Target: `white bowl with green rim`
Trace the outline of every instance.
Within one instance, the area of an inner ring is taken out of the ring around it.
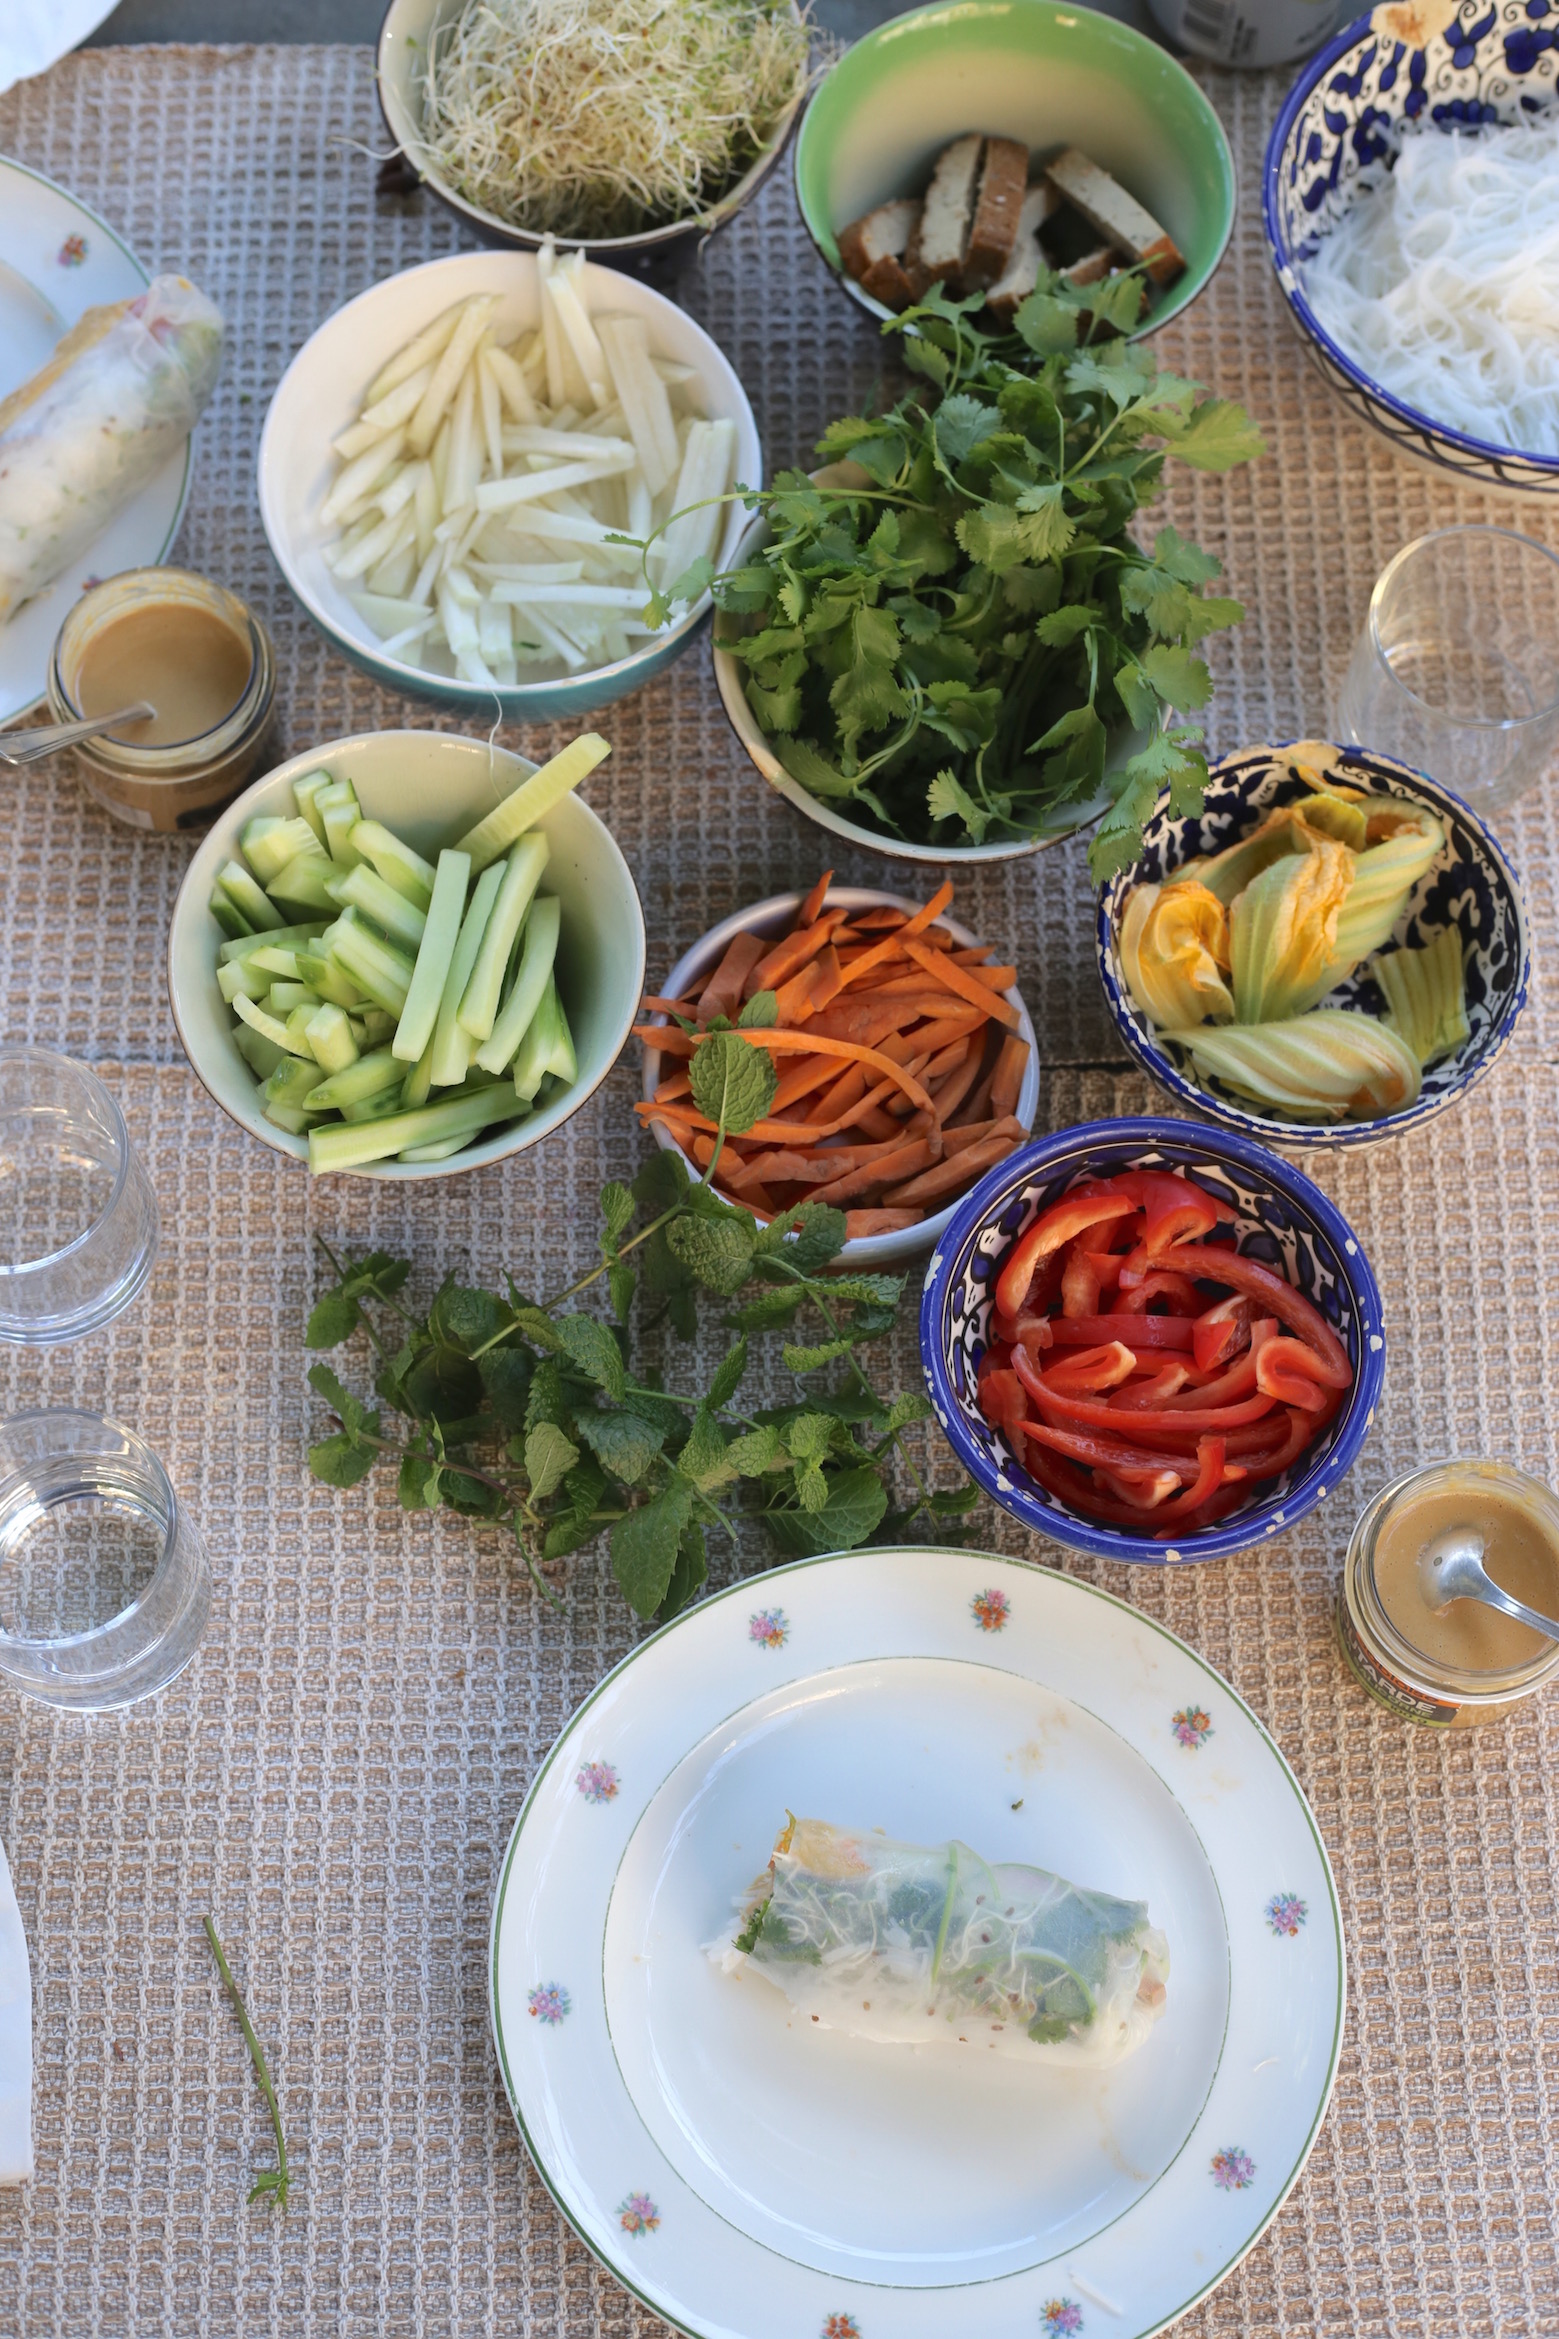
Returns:
[[[1186,273],[1160,296],[1134,338],[1156,330],[1184,310],[1208,282],[1226,250],[1236,212],[1236,180],[1229,144],[1213,106],[1182,66],[1159,44],[1109,16],[1050,0],[960,0],[896,16],[850,48],[821,82],[803,118],[793,165],[801,215],[821,255],[851,297],[880,319],[892,315],[843,271],[837,233],[883,201],[924,190],[939,151],[957,136],[974,130],[1026,141],[1036,162],[1073,145],[1111,174],[1159,220],[1187,259]]]

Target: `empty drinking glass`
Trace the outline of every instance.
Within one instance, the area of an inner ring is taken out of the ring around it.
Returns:
[[[160,1460],[136,1434],[110,1419],[72,1408],[25,1413],[0,1426],[0,1679],[46,1703],[88,1711],[123,1707],[164,1687],[185,1667],[201,1639],[210,1605],[210,1567],[200,1534],[181,1506]]]
[[[1479,524],[1438,530],[1405,546],[1381,573],[1339,697],[1341,737],[1396,757],[1456,791],[1482,814],[1508,804],[1542,775],[1559,746],[1559,557],[1515,531]]]
[[[0,1339],[23,1344],[48,1344],[77,1339],[105,1325],[135,1298],[147,1279],[158,1241],[158,1213],[151,1184],[131,1144],[120,1106],[86,1066],[38,1047],[0,1047]]]

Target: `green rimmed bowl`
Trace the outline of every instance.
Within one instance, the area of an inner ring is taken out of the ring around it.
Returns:
[[[1139,331],[1150,333],[1184,310],[1213,275],[1231,235],[1237,199],[1233,159],[1220,121],[1204,93],[1168,52],[1135,30],[1086,8],[1059,5],[1056,0],[959,0],[921,8],[888,22],[851,47],[820,83],[803,120],[795,151],[795,176],[801,215],[822,257],[852,298],[880,319],[892,313],[865,293],[842,268],[836,233],[879,203],[924,188],[937,155],[951,139],[972,130],[1025,139],[1037,160],[1073,144],[1113,175],[1160,220],[1187,259],[1187,271],[1158,301]]]

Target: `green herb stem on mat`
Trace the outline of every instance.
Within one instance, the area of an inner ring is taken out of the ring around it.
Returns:
[[[982,296],[959,302],[935,296],[884,326],[924,381],[882,415],[838,420],[817,444],[824,461],[858,466],[856,484],[822,486],[794,471],[745,499],[768,515],[771,539],[741,569],[700,576],[729,620],[724,643],[743,664],[748,702],[780,761],[798,783],[881,835],[946,849],[1056,833],[1103,804],[1090,864],[1099,882],[1137,857],[1143,820],[1166,785],[1177,812],[1196,809],[1208,776],[1198,731],[1174,720],[1207,702],[1212,680],[1196,646],[1243,615],[1241,604],[1203,592],[1221,564],[1165,526],[1144,551],[1127,531],[1158,490],[1166,459],[1217,472],[1261,454],[1264,442],[1243,408],[1159,369],[1144,348],[1118,337],[1141,313],[1142,279],[1130,271],[1083,292],[1051,277],[1020,306],[1010,332],[990,332],[975,321]]]
[[[260,2171],[248,2197],[251,2203],[262,2196],[270,2197],[283,2210],[287,2207],[289,2179],[286,2145],[279,2105],[265,2056],[225,1956],[210,1914],[203,1919],[204,1927],[222,1981],[237,2014],[259,2086],[270,2113],[278,2156],[278,2168]]]
[[[314,1476],[345,1489],[393,1459],[404,1509],[448,1508],[510,1531],[540,1591],[555,1599],[539,1571],[609,1531],[614,1576],[636,1615],[668,1619],[694,1598],[707,1578],[706,1530],[732,1530],[731,1505],[758,1516],[778,1550],[792,1556],[842,1549],[961,1516],[979,1500],[973,1485],[930,1491],[903,1436],[930,1408],[919,1390],[881,1395],[866,1368],[865,1351],[894,1326],[904,1283],[898,1275],[825,1273],[846,1240],[844,1213],[810,1202],[765,1223],[718,1197],[709,1185],[725,1135],[743,1135],[769,1112],[777,1084],[772,1055],[717,1017],[690,1061],[695,1103],[721,1133],[703,1179],[693,1178],[680,1152],[657,1152],[632,1182],[601,1189],[598,1266],[539,1304],[508,1282],[504,1294],[445,1281],[424,1314],[402,1304],[410,1264],[379,1252],[343,1261],[322,1244],[335,1276],[308,1317],[307,1346],[333,1349],[362,1329],[374,1353],[376,1407],[350,1392],[329,1365],[315,1363],[308,1377],[341,1426],[308,1451]],[[699,1328],[700,1306],[719,1306],[731,1342],[708,1381],[676,1390],[634,1360],[635,1309],[690,1340]],[[755,1338],[782,1334],[781,1363],[807,1386],[788,1404],[742,1411],[736,1403]],[[569,1304],[604,1280],[614,1321]],[[774,1011],[770,993],[743,1009],[748,1027]],[[910,1491],[895,1507],[893,1482],[901,1470]],[[825,1372],[841,1376],[831,1391],[813,1381]],[[407,1426],[390,1435],[386,1410]]]

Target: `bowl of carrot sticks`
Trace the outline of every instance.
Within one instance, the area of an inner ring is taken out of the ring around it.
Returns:
[[[1288,1531],[1334,1488],[1361,1451],[1384,1385],[1382,1298],[1358,1238],[1329,1199],[1298,1169],[1249,1139],[1185,1121],[1145,1118],[1084,1124],[1035,1141],[999,1164],[963,1202],[939,1243],[925,1282],[920,1325],[923,1362],[936,1415],[965,1470],[1005,1509],[1030,1528],[1097,1557],[1160,1564],[1222,1557]]]
[[[742,1036],[773,1053],[778,1080],[770,1113],[739,1138],[725,1138],[712,1182],[717,1194],[766,1221],[804,1201],[820,1201],[845,1211],[848,1236],[840,1259],[855,1268],[888,1267],[933,1245],[961,1198],[1026,1140],[1039,1103],[1039,1064],[1034,1029],[1016,985],[1016,969],[948,914],[953,888],[946,882],[922,904],[879,890],[835,886],[829,871],[807,892],[760,901],[709,931],[673,968],[636,1033],[645,1045],[645,1092],[636,1110],[662,1147],[679,1151],[700,1176],[714,1157],[717,1127],[693,1107],[690,1060],[717,1017],[735,1023],[745,1003],[766,991],[775,995],[775,1022]]]

